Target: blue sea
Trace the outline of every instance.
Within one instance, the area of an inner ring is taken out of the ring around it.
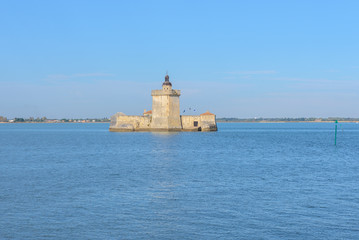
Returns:
[[[338,123],[337,146],[334,145],[334,123],[220,123],[218,132],[151,133],[147,132],[116,133],[108,131],[109,124],[94,123],[90,124],[0,124],[0,239],[151,239],[359,239],[359,123]]]

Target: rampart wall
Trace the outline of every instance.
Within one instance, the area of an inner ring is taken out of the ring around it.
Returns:
[[[135,116],[119,115],[115,115],[111,117],[110,131],[146,131],[150,130],[151,116]]]

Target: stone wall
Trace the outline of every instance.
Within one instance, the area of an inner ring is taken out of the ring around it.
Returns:
[[[201,121],[200,116],[194,116],[186,115],[182,115],[181,117],[182,127],[184,131],[199,131],[199,130],[201,126]],[[194,122],[197,122],[197,126],[195,126]]]
[[[217,131],[216,116],[212,114],[213,115],[208,115],[202,114],[200,115],[201,121],[201,130],[204,131]]]
[[[148,131],[150,130],[151,116],[131,116],[115,114],[115,115],[111,117],[110,130],[111,131]]]
[[[180,117],[182,118],[181,119],[183,131],[217,131],[217,128],[215,115],[188,115],[184,115]]]
[[[168,124],[168,128],[173,129],[178,129],[180,130],[182,128],[180,116],[180,103],[179,96],[170,96],[169,99],[169,109]]]

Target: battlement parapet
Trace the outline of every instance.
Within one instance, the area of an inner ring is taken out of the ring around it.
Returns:
[[[165,95],[174,96],[179,96],[181,95],[181,91],[179,90],[171,90],[167,91],[163,90],[152,90],[151,92],[151,96],[161,96]]]

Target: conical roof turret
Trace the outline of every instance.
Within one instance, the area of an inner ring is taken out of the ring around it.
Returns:
[[[169,80],[169,76],[168,73],[165,77],[165,81],[162,85],[162,86],[167,85],[168,86],[172,86],[171,82]]]

